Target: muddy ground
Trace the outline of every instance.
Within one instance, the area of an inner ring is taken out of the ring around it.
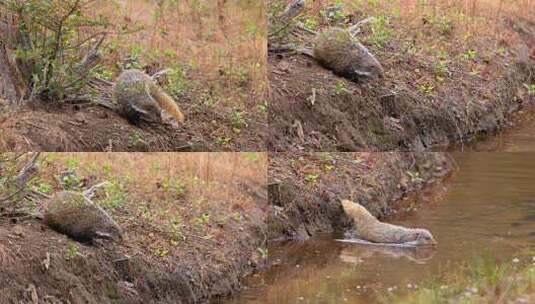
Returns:
[[[461,38],[461,34],[444,33],[423,16],[420,23],[408,25],[402,24],[390,25],[395,34],[381,49],[366,43],[372,31],[366,30],[358,36],[385,67],[385,78],[381,80],[372,80],[355,83],[335,75],[322,67],[312,58],[292,52],[270,51],[268,70],[272,101],[268,117],[269,124],[268,147],[270,151],[306,150],[321,151],[331,151],[442,150],[453,143],[466,142],[482,134],[494,134],[508,125],[509,115],[524,106],[533,104],[535,96],[528,94],[524,85],[535,82],[535,22],[517,17],[502,17],[495,30],[501,33],[503,38],[497,39],[491,35],[474,33],[469,39]],[[454,24],[453,33],[462,29],[467,25]],[[478,50],[473,53],[462,54],[471,50]]]
[[[0,303],[101,303],[203,303],[215,298],[225,301],[223,297],[241,289],[246,277],[269,266],[269,260],[265,256],[268,240],[304,240],[320,232],[341,231],[350,228],[351,223],[342,213],[339,198],[350,198],[364,205],[376,216],[383,218],[402,212],[412,212],[420,206],[404,199],[420,193],[429,186],[437,184],[452,172],[454,165],[449,156],[443,153],[325,153],[292,155],[286,154],[271,155],[270,168],[269,205],[265,187],[256,183],[225,186],[235,200],[213,205],[219,207],[210,210],[211,219],[209,227],[195,224],[203,211],[190,207],[195,205],[195,197],[188,193],[179,199],[179,204],[165,212],[178,212],[186,225],[178,243],[165,224],[157,220],[159,209],[151,209],[151,202],[142,196],[130,207],[115,209],[110,213],[125,231],[125,240],[116,243],[104,240],[91,244],[78,242],[44,226],[40,220],[25,216],[0,216],[0,265],[3,270],[0,274]],[[165,206],[166,195],[156,186],[144,185],[152,191],[146,197],[160,197]]]
[[[187,118],[185,124],[175,127],[170,124],[156,125],[134,126],[114,111],[100,106],[77,106],[69,105],[57,106],[38,103],[13,113],[0,115],[0,151],[55,151],[59,152],[124,151],[252,151],[266,150],[264,140],[267,128],[265,115],[258,111],[254,111],[244,116],[239,129],[235,128],[236,122],[233,118],[233,109],[224,107],[212,107],[200,102],[201,96],[193,95],[179,104]],[[250,96],[250,109],[256,109],[262,96]]]

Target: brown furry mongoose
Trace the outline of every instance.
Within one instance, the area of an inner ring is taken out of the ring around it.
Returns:
[[[436,245],[437,243],[430,232],[425,229],[411,228],[407,228],[391,224],[381,222],[377,219],[367,210],[359,204],[348,200],[343,200],[342,205],[343,209],[348,216],[353,219],[356,229],[356,233],[359,238],[375,243],[387,243],[413,245]]]
[[[323,66],[338,75],[349,79],[353,81],[357,81],[363,78],[379,78],[383,77],[384,71],[382,66],[376,58],[371,54],[367,48],[360,43],[353,37],[349,31],[339,27],[329,27],[318,33],[314,43],[313,52],[313,57]]]
[[[161,121],[162,108],[165,111],[180,123],[184,122],[185,117],[177,104],[169,95],[165,93],[163,89],[156,84],[149,75],[140,70],[130,69],[122,72],[117,79],[114,89],[114,99],[118,104],[120,112],[132,123],[139,124],[141,120],[150,122]]]
[[[55,194],[45,205],[43,217],[44,224],[59,232],[67,235],[79,241],[91,241],[96,238],[101,238],[118,240],[122,238],[122,230],[114,220],[98,205],[86,197],[81,193],[69,191],[62,191]]]

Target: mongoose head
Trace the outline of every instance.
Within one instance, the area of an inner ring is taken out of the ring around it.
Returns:
[[[421,229],[417,228],[419,229],[411,229],[411,232],[406,239],[405,242],[406,243],[414,245],[418,245],[435,246],[438,244],[437,242],[429,231],[425,229]]]

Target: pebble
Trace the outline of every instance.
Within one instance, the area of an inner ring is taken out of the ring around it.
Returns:
[[[477,288],[473,287],[469,288],[467,288],[467,292],[470,292],[468,293],[474,294],[478,292]]]

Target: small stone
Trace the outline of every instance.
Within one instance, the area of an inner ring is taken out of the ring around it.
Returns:
[[[511,261],[514,263],[518,263],[521,261],[517,258],[515,258]]]

